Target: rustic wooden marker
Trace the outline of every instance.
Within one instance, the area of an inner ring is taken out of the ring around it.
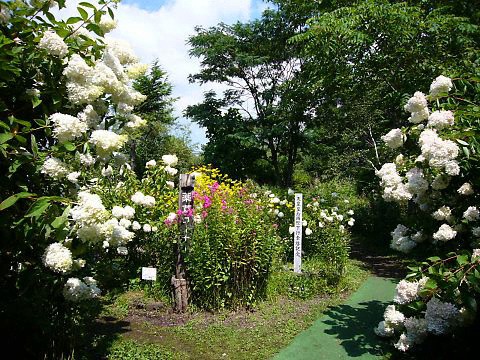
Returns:
[[[294,273],[301,273],[301,265],[302,259],[301,261],[302,245],[302,226],[303,196],[300,192],[295,195],[295,204],[294,233]]]
[[[185,312],[187,308],[188,304],[189,291],[187,282],[185,264],[183,255],[188,247],[189,241],[193,233],[194,222],[193,221],[193,217],[185,214],[193,211],[193,203],[194,175],[188,174],[181,174],[179,182],[179,209],[183,212],[179,217],[179,237],[176,248],[176,259],[175,274],[171,280],[173,287],[175,306],[175,310],[178,312]]]

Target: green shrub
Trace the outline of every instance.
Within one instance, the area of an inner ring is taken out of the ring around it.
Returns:
[[[215,170],[202,169],[202,175],[198,177],[195,189],[196,213],[194,217],[197,223],[195,228],[194,235],[187,252],[186,260],[188,276],[191,282],[192,300],[198,307],[214,309],[224,307],[250,306],[265,296],[267,283],[270,273],[272,261],[275,256],[278,247],[276,232],[269,215],[267,203],[252,196],[254,189],[249,185],[229,181],[224,178],[220,185],[216,180],[219,175]]]

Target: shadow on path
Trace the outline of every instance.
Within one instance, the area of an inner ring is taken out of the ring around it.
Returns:
[[[331,309],[325,313],[325,318],[321,321],[325,327],[325,333],[336,338],[339,343],[345,350],[349,357],[358,357],[367,354],[378,356],[384,353],[385,342],[380,339],[374,334],[373,329],[382,317],[384,310],[388,303],[374,300],[355,304],[355,307],[346,304],[337,306]]]

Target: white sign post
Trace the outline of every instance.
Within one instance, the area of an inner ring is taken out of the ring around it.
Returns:
[[[295,196],[295,208],[294,229],[295,227],[294,234],[294,273],[301,273],[301,264],[302,242],[302,219],[303,197],[301,193],[297,193]]]
[[[142,276],[141,276],[143,280],[151,280],[155,281],[156,279],[156,273],[157,269],[155,268],[146,267],[142,267]]]

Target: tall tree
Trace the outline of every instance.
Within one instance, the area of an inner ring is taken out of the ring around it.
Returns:
[[[131,142],[130,146],[132,162],[137,173],[142,174],[144,170],[145,163],[152,159],[160,159],[162,155],[169,153],[175,153],[179,158],[179,167],[181,171],[186,170],[196,162],[195,157],[192,151],[192,147],[188,136],[178,137],[171,134],[172,127],[175,127],[175,117],[173,113],[173,104],[176,99],[172,97],[172,86],[165,71],[158,64],[158,62],[154,62],[149,72],[135,80],[134,85],[135,89],[146,95],[146,100],[135,108],[135,112],[147,121],[147,128],[142,130],[142,135]]]
[[[277,184],[291,185],[293,168],[298,159],[298,150],[303,141],[303,131],[310,118],[308,111],[310,98],[303,96],[302,83],[298,77],[301,72],[302,60],[297,56],[298,50],[296,46],[288,43],[288,39],[299,32],[302,26],[296,21],[291,21],[283,12],[268,10],[259,20],[231,25],[223,24],[207,29],[196,27],[196,34],[188,39],[191,46],[190,54],[202,60],[200,73],[191,76],[189,80],[203,84],[209,82],[217,82],[227,87],[219,99],[213,91],[205,94],[204,102],[187,108],[186,115],[206,128],[209,141],[205,148],[205,158],[223,169],[236,159],[240,160],[238,168],[243,168],[242,172],[251,175],[262,173],[265,178],[259,179]]]

